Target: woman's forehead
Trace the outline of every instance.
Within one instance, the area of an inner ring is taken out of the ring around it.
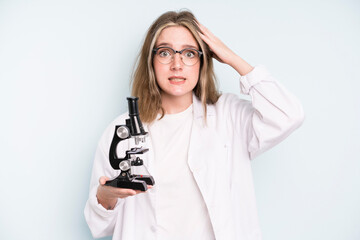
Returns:
[[[157,39],[156,44],[157,47],[162,46],[167,46],[175,48],[179,48],[179,47],[183,48],[190,47],[198,47],[198,44],[196,40],[190,31],[190,30],[183,26],[171,26],[164,28]]]

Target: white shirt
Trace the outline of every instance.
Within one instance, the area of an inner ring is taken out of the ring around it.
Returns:
[[[244,100],[233,94],[223,94],[214,105],[207,105],[206,125],[203,107],[199,99],[193,96],[193,108],[194,116],[188,152],[188,164],[198,186],[208,210],[215,237],[218,240],[240,239],[245,240],[261,240],[261,235],[257,215],[256,202],[250,160],[283,140],[292,132],[301,125],[304,118],[303,110],[300,102],[269,74],[264,66],[256,66],[251,72],[240,78],[240,87],[241,93],[251,95],[252,102]],[[151,190],[145,193],[119,200],[114,210],[107,210],[97,203],[96,194],[100,176],[116,177],[119,173],[111,168],[108,157],[110,146],[114,132],[115,126],[123,124],[129,116],[125,113],[113,121],[105,131],[99,142],[95,157],[90,187],[89,198],[84,210],[85,218],[94,237],[102,237],[112,235],[114,240],[157,240],[156,213],[156,192]],[[144,163],[152,174],[155,160],[151,138],[146,143],[150,151],[144,156]],[[129,141],[118,148],[119,155],[135,145]]]
[[[184,240],[182,239],[207,240],[215,239],[207,209],[205,203],[192,173],[188,165],[188,151],[190,139],[190,135],[193,122],[193,109],[191,104],[185,111],[174,114],[167,114],[162,118],[153,122],[149,127],[149,134],[153,143],[154,155],[154,170],[151,175],[157,180],[153,190],[156,195],[155,211],[156,217],[157,239],[162,240],[175,239]]]

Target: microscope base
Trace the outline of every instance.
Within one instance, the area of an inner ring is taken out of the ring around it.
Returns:
[[[152,176],[139,175],[135,175],[133,179],[131,180],[126,180],[123,178],[116,178],[112,180],[106,182],[105,185],[119,188],[123,188],[137,190],[144,191],[148,190],[147,185],[154,185],[154,181],[152,177]]]

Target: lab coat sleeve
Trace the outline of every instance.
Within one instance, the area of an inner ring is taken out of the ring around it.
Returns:
[[[264,66],[260,65],[254,68],[248,75],[241,76],[240,81],[241,92],[251,96],[251,103],[246,110],[238,111],[242,119],[245,119],[245,124],[240,127],[246,127],[241,132],[247,132],[247,148],[251,159],[282,141],[292,132],[301,125],[304,119],[304,114],[302,106],[295,96],[288,91],[278,82],[273,78]]]
[[[99,184],[99,179],[102,175],[111,178],[116,174],[109,164],[108,153],[107,149],[109,145],[109,139],[111,139],[109,128],[103,135],[98,145],[95,156],[92,173],[90,185],[89,197],[86,204],[84,211],[85,218],[87,223],[94,238],[109,236],[113,234],[114,228],[117,221],[119,221],[118,216],[119,211],[121,211],[123,206],[123,199],[119,199],[114,209],[110,210],[105,209],[102,205],[98,203],[96,195]]]

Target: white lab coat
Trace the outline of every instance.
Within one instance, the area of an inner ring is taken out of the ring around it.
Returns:
[[[242,94],[248,94],[253,98],[251,102],[244,100],[233,94],[222,94],[217,103],[207,107],[207,119],[205,125],[203,108],[201,103],[194,95],[193,102],[194,120],[191,135],[188,156],[188,163],[208,209],[216,240],[228,240],[232,239],[247,240],[261,240],[261,234],[258,222],[250,159],[280,142],[301,125],[304,117],[302,107],[296,98],[281,86],[269,73],[264,66],[257,66],[248,74],[240,78],[240,86]],[[123,114],[110,124],[100,140],[94,162],[89,197],[84,211],[86,220],[94,237],[100,237],[112,235],[114,240],[131,240],[156,239],[156,175],[153,175],[155,179],[155,187],[145,193],[119,200],[114,210],[107,210],[97,203],[96,193],[100,176],[116,177],[120,173],[111,168],[108,158],[109,149],[116,125],[124,124],[129,115]],[[146,146],[151,150],[142,157],[151,175],[153,168],[152,164],[154,156],[152,150],[151,139],[147,138]],[[119,144],[118,155],[122,156],[127,149],[135,146],[132,141],[124,141]]]

